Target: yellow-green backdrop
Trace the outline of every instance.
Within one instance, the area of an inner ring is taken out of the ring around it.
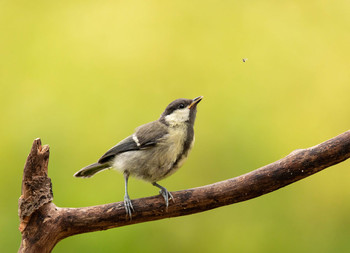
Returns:
[[[237,176],[279,159],[293,150],[314,145],[350,129],[350,2],[345,0],[335,1],[155,1],[16,1],[0,0],[0,114],[1,118],[0,147],[1,174],[0,179],[0,252],[15,252],[21,243],[18,229],[17,202],[20,193],[22,170],[33,140],[38,137],[51,147],[49,175],[52,179],[55,205],[66,207],[78,207],[122,201],[124,192],[123,177],[115,171],[107,171],[89,179],[74,178],[73,174],[82,167],[97,160],[106,150],[131,133],[138,125],[157,119],[167,104],[178,97],[192,98],[202,95],[206,98],[199,104],[196,125],[196,144],[186,164],[176,174],[160,183],[172,191],[195,187]],[[350,162],[348,161],[273,193],[245,202],[194,215],[146,223],[71,237],[60,242],[53,252],[332,252],[350,252]],[[130,196],[136,198],[158,194],[154,186],[131,178]]]

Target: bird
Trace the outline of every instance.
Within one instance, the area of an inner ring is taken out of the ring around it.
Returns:
[[[136,128],[133,134],[127,137],[111,148],[96,162],[83,168],[74,174],[75,177],[88,178],[104,170],[112,168],[120,172],[124,175],[125,188],[124,205],[127,216],[132,217],[132,212],[135,211],[128,193],[128,182],[129,176],[135,177],[151,183],[154,186],[160,189],[159,193],[163,196],[167,211],[171,199],[174,203],[174,198],[170,192],[164,187],[158,184],[157,182],[171,175],[179,169],[187,158],[194,144],[195,139],[194,134],[194,126],[197,110],[197,105],[203,99],[203,95],[192,99],[187,99],[181,98],[175,100],[168,105],[158,120],[144,124]]]

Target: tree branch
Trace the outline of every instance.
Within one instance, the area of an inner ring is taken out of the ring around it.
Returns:
[[[58,241],[76,234],[102,230],[149,221],[192,214],[251,199],[273,191],[309,176],[335,164],[342,162],[350,157],[350,130],[340,135],[311,148],[297,150],[280,160],[238,177],[196,188],[174,192],[172,192],[176,203],[171,203],[166,212],[163,197],[156,196],[132,200],[135,211],[131,221],[126,215],[123,202],[112,203],[103,205],[79,208],[58,208],[52,202],[52,193],[51,182],[47,175],[47,169],[49,154],[48,146],[41,146],[40,138],[35,140],[24,169],[22,189],[22,195],[19,200],[20,229],[22,233],[22,241],[19,252],[50,252]]]

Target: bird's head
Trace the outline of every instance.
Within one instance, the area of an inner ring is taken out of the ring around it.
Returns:
[[[171,126],[174,126],[183,124],[188,123],[193,125],[195,120],[197,108],[196,108],[198,103],[202,100],[203,96],[200,96],[193,99],[177,99],[169,104],[161,115],[160,120],[164,123]]]

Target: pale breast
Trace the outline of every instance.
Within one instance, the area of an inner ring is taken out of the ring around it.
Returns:
[[[176,164],[175,166],[174,164],[174,168],[175,170],[181,167],[182,167],[182,166],[187,159],[188,155],[192,149],[194,145],[195,139],[194,135],[191,143],[189,149],[184,152],[178,160]]]
[[[187,134],[187,130],[185,126],[184,127],[170,128],[167,140],[166,139],[165,144],[168,144],[170,148],[169,152],[171,152],[171,155],[169,153],[169,159],[171,157],[171,162],[174,163],[178,157],[178,155],[182,153],[184,144]]]

